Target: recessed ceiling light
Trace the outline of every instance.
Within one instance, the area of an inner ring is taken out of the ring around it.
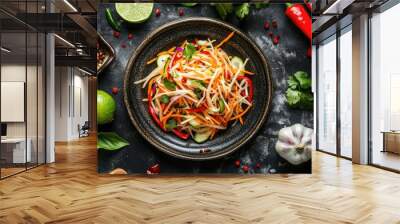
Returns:
[[[10,53],[12,51],[4,47],[1,47],[1,49],[0,47],[1,51],[3,51],[7,53]]]
[[[65,4],[67,4],[73,11],[78,12],[78,10],[67,0],[63,0]]]
[[[63,42],[67,45],[73,48],[76,48],[76,46],[62,37],[57,34],[54,34],[54,36]]]

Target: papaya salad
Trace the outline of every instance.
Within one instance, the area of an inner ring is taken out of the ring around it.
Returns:
[[[244,116],[249,111],[253,104],[253,87],[252,80],[248,77],[255,74],[245,69],[248,59],[243,60],[236,56],[229,56],[221,47],[235,35],[233,31],[223,40],[215,46],[215,40],[185,40],[180,46],[158,53],[157,57],[147,62],[148,66],[156,61],[157,66],[151,73],[144,78],[135,82],[135,84],[141,84],[143,88],[147,89],[147,98],[142,100],[148,102],[148,110],[152,118],[162,130],[172,132],[181,139],[187,139],[191,136],[197,143],[202,143],[209,139],[213,139],[218,131],[227,129],[229,124],[238,122],[243,125],[245,121]]]

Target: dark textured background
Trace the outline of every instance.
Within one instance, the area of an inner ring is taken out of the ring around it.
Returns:
[[[284,4],[273,4],[266,8],[257,10],[253,7],[245,21],[239,21],[233,17],[227,21],[240,29],[256,42],[270,62],[272,71],[272,79],[274,88],[272,105],[267,121],[255,137],[239,150],[223,159],[200,162],[187,161],[173,158],[159,151],[151,145],[136,131],[129,118],[123,100],[122,90],[115,97],[117,104],[117,109],[115,119],[111,124],[99,126],[99,131],[114,131],[130,142],[130,146],[114,152],[99,150],[98,155],[98,172],[107,173],[116,168],[123,168],[129,173],[136,173],[143,174],[152,165],[159,163],[161,168],[161,173],[212,173],[244,173],[240,168],[235,167],[234,162],[239,159],[250,167],[249,173],[311,173],[311,162],[296,166],[290,165],[276,153],[274,148],[277,140],[277,133],[281,128],[297,123],[301,123],[308,127],[313,127],[313,111],[292,110],[286,106],[284,94],[287,88],[286,80],[288,76],[299,70],[307,71],[311,75],[311,60],[305,56],[309,43],[302,33],[298,30],[284,14],[285,8]],[[104,10],[108,7],[114,9],[114,4],[100,4],[98,15],[98,31],[116,49],[116,59],[98,78],[98,88],[110,92],[113,87],[123,88],[123,74],[129,57],[149,32],[163,24],[180,18],[177,11],[181,8],[185,11],[184,17],[195,16],[202,16],[220,19],[213,7],[207,4],[200,4],[189,9],[178,4],[155,4],[155,8],[161,8],[161,16],[157,17],[153,14],[149,20],[143,24],[127,26],[125,23],[120,38],[113,37],[113,33],[104,16]],[[281,35],[279,45],[274,45],[263,26],[266,20],[271,21],[275,19],[278,23],[278,27],[269,29],[275,34]],[[128,32],[133,34],[133,40],[127,40]],[[257,163],[261,163],[261,168],[254,168]]]

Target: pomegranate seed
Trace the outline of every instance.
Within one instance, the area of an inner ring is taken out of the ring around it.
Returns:
[[[120,36],[120,32],[117,31],[113,31],[113,36],[117,38],[121,37]]]
[[[272,20],[272,27],[277,28],[278,25],[276,20]]]
[[[159,174],[160,172],[160,168],[159,164],[156,164],[148,168],[147,173],[148,174]]]
[[[307,50],[307,57],[311,58],[312,54],[312,50],[310,46]]]
[[[236,160],[235,162],[235,166],[238,167],[240,167],[240,160]]]
[[[161,11],[158,7],[155,11],[155,15],[158,17],[161,15]]]
[[[276,45],[279,43],[280,37],[281,36],[277,35],[273,38],[273,44]]]
[[[259,163],[257,163],[256,166],[257,169],[261,168],[261,164]]]
[[[128,36],[129,41],[130,40],[133,39],[133,34],[129,33]]]
[[[118,94],[119,89],[117,88],[119,87],[114,87],[112,88],[112,92],[114,95]]]
[[[249,171],[249,167],[246,165],[245,164],[242,168],[242,169],[244,172],[248,172]]]
[[[264,24],[264,29],[268,30],[270,28],[270,24],[267,20]]]
[[[184,10],[182,8],[178,10],[179,16],[183,16],[184,14]]]
[[[121,46],[122,48],[126,48],[126,44],[124,43],[122,43]]]
[[[273,33],[272,32],[268,32],[268,36],[272,38],[273,37]]]

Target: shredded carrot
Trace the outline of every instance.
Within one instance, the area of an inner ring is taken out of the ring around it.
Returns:
[[[246,70],[243,70],[244,73],[250,75],[254,75],[254,73]]]
[[[216,46],[215,47],[215,48],[219,48],[221,46],[226,42],[229,41],[230,37],[231,39],[235,33],[235,31],[232,32],[223,40]]]
[[[157,57],[156,57],[152,59],[148,61],[147,60],[147,65],[154,63],[157,59]]]
[[[180,137],[189,135],[193,136],[198,133],[206,131],[210,133],[209,139],[213,139],[221,129],[226,129],[231,121],[239,122],[242,126],[246,123],[244,115],[249,112],[252,105],[251,101],[249,106],[241,101],[244,99],[248,99],[253,87],[248,82],[245,86],[240,84],[248,81],[242,78],[238,79],[238,75],[242,76],[254,75],[254,73],[245,69],[248,59],[243,60],[243,66],[240,71],[232,64],[231,60],[232,56],[228,55],[221,47],[233,37],[236,32],[230,32],[218,45],[214,45],[215,40],[196,40],[197,44],[202,45],[194,51],[192,58],[188,58],[186,55],[176,54],[176,48],[174,47],[166,51],[162,51],[157,54],[158,57],[164,55],[175,55],[173,60],[170,61],[166,70],[164,69],[153,70],[148,76],[135,82],[135,84],[145,83],[142,86],[147,89],[147,93],[151,95],[155,85],[156,92],[149,104],[154,110],[149,113],[155,112],[161,123],[164,127],[170,119],[175,120],[179,128],[174,133]],[[193,42],[186,40],[179,47],[185,48]],[[161,95],[167,95],[169,100],[165,103],[161,103]],[[158,58],[153,58],[146,63],[148,64],[154,63]],[[164,72],[171,74],[169,77],[165,77]],[[194,127],[192,120],[197,124]],[[181,136],[177,131],[182,131]],[[249,88],[245,90],[242,88]]]

